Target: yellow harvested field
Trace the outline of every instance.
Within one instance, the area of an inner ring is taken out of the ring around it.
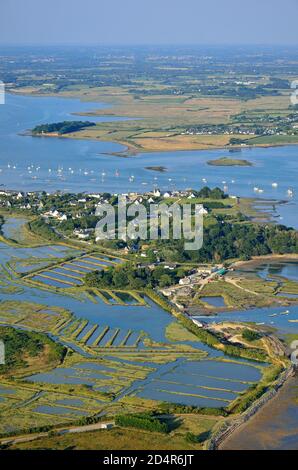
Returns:
[[[234,136],[229,134],[217,135],[181,135],[186,128],[200,125],[229,124],[234,116],[247,112],[252,115],[260,116],[265,113],[281,115],[288,112],[289,104],[289,98],[288,93],[278,96],[267,96],[248,100],[244,100],[211,96],[170,95],[156,94],[158,95],[134,94],[126,87],[105,87],[91,88],[85,87],[76,87],[58,94],[64,97],[77,97],[86,103],[86,110],[84,114],[92,120],[92,116],[118,116],[131,119],[114,122],[99,122],[96,126],[62,136],[71,138],[110,141],[117,142],[127,147],[127,152],[132,154],[140,152],[159,151],[194,150],[226,147],[232,137],[241,138],[239,134]],[[110,105],[108,108],[88,111],[88,102],[104,102]],[[274,142],[257,142],[252,141],[252,144],[261,146],[274,145]],[[21,92],[34,93],[33,89],[27,88]],[[251,137],[247,135],[242,138],[246,140]],[[282,142],[278,139],[276,145]]]
[[[135,144],[140,147],[141,147],[143,151],[160,151],[183,150],[207,149],[214,148],[220,148],[228,144],[230,139],[234,135],[200,135],[196,136],[188,135],[175,135],[177,136],[154,138],[138,138],[134,139]]]

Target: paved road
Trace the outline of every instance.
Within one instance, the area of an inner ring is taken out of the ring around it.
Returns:
[[[114,421],[110,421],[106,422],[101,422],[93,424],[82,426],[72,427],[54,430],[58,435],[62,435],[72,433],[80,433],[94,431],[107,428],[115,425]],[[49,433],[47,432],[42,432],[42,433],[19,436],[17,436],[1,439],[0,442],[1,445],[12,444],[34,441],[34,440],[39,439],[43,437],[47,437]]]

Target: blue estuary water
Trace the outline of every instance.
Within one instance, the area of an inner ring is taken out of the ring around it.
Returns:
[[[108,142],[24,136],[21,133],[39,124],[67,120],[90,120],[90,117],[75,115],[73,113],[104,109],[105,105],[98,103],[82,102],[76,99],[67,99],[52,97],[35,97],[8,95],[5,105],[0,107],[0,183],[4,188],[22,190],[59,190],[76,192],[85,191],[102,191],[117,192],[137,191],[144,192],[157,186],[162,190],[192,188],[199,188],[207,184],[211,186],[227,187],[229,193],[241,196],[285,200],[290,203],[277,208],[275,215],[278,222],[297,227],[297,207],[298,181],[296,176],[298,168],[297,146],[243,149],[239,157],[247,159],[254,164],[249,167],[224,167],[208,166],[207,161],[224,156],[231,156],[228,150],[164,152],[147,153],[127,158],[120,158],[111,154],[125,149],[117,143]],[[147,166],[165,166],[167,171],[160,173],[146,169]],[[92,121],[111,121],[125,118],[103,117],[92,118]],[[255,192],[257,187],[262,193]],[[290,197],[288,190],[293,191]]]

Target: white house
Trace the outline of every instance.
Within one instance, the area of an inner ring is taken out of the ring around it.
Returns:
[[[84,240],[89,239],[91,234],[93,230],[94,229],[75,229],[72,233],[80,239]]]
[[[207,209],[206,209],[202,206],[199,211],[199,214],[202,215],[207,215],[208,213]]]
[[[193,323],[197,326],[201,328],[204,326],[203,323],[199,322],[199,321],[193,318],[192,319]]]

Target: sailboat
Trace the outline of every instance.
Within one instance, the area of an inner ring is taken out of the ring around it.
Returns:
[[[289,310],[284,311],[286,312],[281,312],[280,315],[289,315],[290,311],[289,313]]]

